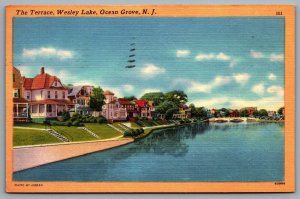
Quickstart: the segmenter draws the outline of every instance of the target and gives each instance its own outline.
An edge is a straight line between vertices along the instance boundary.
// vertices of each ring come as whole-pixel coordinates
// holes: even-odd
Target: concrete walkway
[[[122,136],[112,139],[85,142],[69,143],[54,144],[48,145],[32,146],[16,147],[13,149],[14,157],[14,163],[13,168],[14,172],[54,162],[86,154],[104,150],[112,148],[130,143],[134,141],[133,139],[129,138],[120,138]]]

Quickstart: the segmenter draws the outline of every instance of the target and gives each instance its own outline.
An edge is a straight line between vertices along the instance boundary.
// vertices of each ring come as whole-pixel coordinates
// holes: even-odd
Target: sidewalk
[[[112,139],[95,141],[83,142],[74,143],[62,144],[42,145],[38,146],[18,147],[13,149],[13,158],[14,162],[13,167],[14,172],[54,162],[87,154],[112,148],[130,143],[134,141],[133,139],[129,138],[123,138],[115,140]]]

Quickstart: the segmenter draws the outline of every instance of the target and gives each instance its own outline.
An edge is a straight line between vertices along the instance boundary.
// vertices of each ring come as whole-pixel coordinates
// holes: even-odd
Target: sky
[[[44,66],[47,73],[58,76],[64,84],[81,85],[85,84],[99,86],[105,90],[110,90],[120,97],[133,95],[140,97],[147,92],[165,92],[173,90],[183,90],[188,96],[188,104],[193,103],[197,106],[204,106],[208,108],[240,108],[250,106],[272,110],[276,110],[284,105],[284,17],[197,17],[189,18],[169,17],[141,18],[137,17],[91,18],[48,18],[14,18],[13,25],[13,64],[27,77],[33,77],[39,73],[40,67]],[[131,43],[135,43],[135,68],[125,68],[130,54]]]

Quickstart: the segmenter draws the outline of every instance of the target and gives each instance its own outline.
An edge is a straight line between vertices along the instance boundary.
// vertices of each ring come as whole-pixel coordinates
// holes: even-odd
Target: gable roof
[[[131,102],[126,99],[122,98],[118,98],[118,102],[122,105],[132,105]]]
[[[147,103],[147,101],[145,100],[136,100],[135,103],[140,107],[146,107]]]
[[[53,88],[52,85],[55,82],[53,81],[57,81],[63,86],[60,88],[64,89],[66,89],[60,81],[60,79],[55,76],[49,75],[48,73],[44,73],[42,74],[37,75],[33,78],[24,78],[23,85],[24,88],[29,90],[40,89],[46,89]],[[55,88],[58,89],[60,89],[59,88]]]

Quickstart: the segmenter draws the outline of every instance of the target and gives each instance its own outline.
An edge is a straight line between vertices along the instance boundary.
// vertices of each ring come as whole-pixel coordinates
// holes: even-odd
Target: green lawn
[[[44,124],[34,123],[17,123],[15,124],[14,125],[14,126],[21,127],[37,128],[41,128],[44,129],[45,127],[45,125]]]
[[[69,127],[65,126],[52,126],[53,129],[57,132],[69,139],[70,141],[74,142],[83,141],[87,141],[96,140],[99,139],[92,136],[92,135],[87,132],[83,130],[73,126]]]
[[[99,139],[106,139],[115,137],[120,136],[122,136],[122,134],[114,129],[110,127],[106,124],[89,123],[85,123],[85,127],[87,128],[96,134],[101,138]],[[119,128],[121,128],[120,126]]]
[[[13,131],[13,146],[33,145],[40,144],[60,143],[61,143],[61,141],[55,137],[49,134],[45,131],[39,130],[21,129],[14,128]]]

